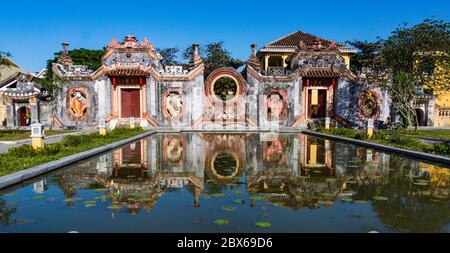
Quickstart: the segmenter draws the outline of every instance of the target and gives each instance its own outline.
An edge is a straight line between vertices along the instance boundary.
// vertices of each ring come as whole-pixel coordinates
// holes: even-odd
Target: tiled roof
[[[300,31],[296,31],[292,33],[271,42],[265,45],[260,51],[267,52],[294,52],[301,45],[308,47],[314,46],[315,42],[320,42],[321,46],[325,47],[332,46],[332,41],[328,40],[312,34],[306,33]],[[339,51],[352,53],[354,50],[353,48],[349,48],[347,45],[339,43],[334,44],[338,47]]]
[[[339,77],[342,75],[339,72],[331,68],[306,68],[301,75],[304,77]]]
[[[300,31],[296,31],[277,40],[273,41],[266,45],[266,47],[297,47],[300,43],[300,41],[303,41],[306,45],[311,44],[316,41],[321,41],[322,45],[327,46],[331,41],[324,39],[312,34],[306,33]]]

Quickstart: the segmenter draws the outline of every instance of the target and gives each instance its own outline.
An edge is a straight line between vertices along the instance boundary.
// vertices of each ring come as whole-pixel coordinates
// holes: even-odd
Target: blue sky
[[[82,0],[72,1],[16,1],[4,0],[0,5],[0,23],[2,28],[0,38],[0,50],[12,53],[14,61],[28,71],[38,71],[46,66],[46,60],[52,57],[54,52],[61,50],[61,41],[68,41],[71,48],[82,48],[97,49],[108,44],[112,37],[122,40],[125,35],[133,34],[141,41],[145,36],[158,48],[177,46],[183,48],[195,42],[202,44],[222,40],[227,50],[240,59],[246,59],[250,53],[250,44],[255,43],[260,46],[296,30],[312,33],[334,41],[359,40],[373,40],[378,36],[385,37],[401,23],[415,24],[432,15],[439,19],[450,20],[450,0],[407,1],[381,0],[372,2],[335,0],[337,1],[242,1],[178,1],[174,0],[168,1],[147,2],[143,0],[137,1],[86,1]]]

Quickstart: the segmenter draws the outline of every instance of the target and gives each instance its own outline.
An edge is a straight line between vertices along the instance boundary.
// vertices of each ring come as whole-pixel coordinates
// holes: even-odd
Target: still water
[[[127,145],[121,148],[71,165],[52,173],[0,192],[0,232],[262,232],[446,232],[450,231],[450,170],[445,167],[374,150],[300,134],[222,134],[197,133],[193,134],[157,134]]]

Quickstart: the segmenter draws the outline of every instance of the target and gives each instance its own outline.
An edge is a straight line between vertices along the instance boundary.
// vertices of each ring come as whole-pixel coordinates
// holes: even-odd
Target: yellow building
[[[431,88],[435,97],[433,124],[435,127],[450,126],[450,91],[447,90],[450,85],[450,69],[448,63],[448,58],[445,52],[423,53],[418,52],[417,55],[425,55],[431,56],[436,59],[434,68],[431,75],[430,79],[425,82],[424,88]],[[420,60],[416,60],[415,64],[418,66]]]
[[[348,69],[350,68],[350,55],[356,53],[355,49],[349,47],[343,44],[338,44],[311,34],[298,31],[294,32],[269,43],[261,49],[263,69],[266,74],[280,74],[277,72],[285,72],[289,71],[289,58],[295,55],[298,49],[302,47],[302,45],[311,45],[317,43],[319,48],[328,46],[333,43],[335,44],[339,51],[339,55],[344,59],[345,64]]]
[[[2,83],[2,81],[19,72],[25,73],[24,70],[12,61],[9,59],[5,59],[10,62],[10,66],[2,65],[0,65],[0,83]],[[1,91],[1,86],[0,89],[0,126],[4,124],[6,120],[6,107],[3,101],[3,95]]]

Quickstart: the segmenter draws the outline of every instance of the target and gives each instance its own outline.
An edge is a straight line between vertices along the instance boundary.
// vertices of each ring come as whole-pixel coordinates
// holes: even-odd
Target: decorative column
[[[32,139],[32,146],[34,149],[43,148],[44,148],[45,143],[44,142],[44,125],[43,125],[39,123],[33,123],[35,124],[31,124],[31,136],[30,136]]]
[[[328,130],[330,129],[331,120],[330,117],[326,117],[325,120],[325,129]]]
[[[99,122],[99,134],[103,136],[106,135],[106,124],[105,119],[100,119]]]
[[[368,119],[367,122],[367,133],[369,137],[370,138],[373,134],[374,123],[373,119]]]

